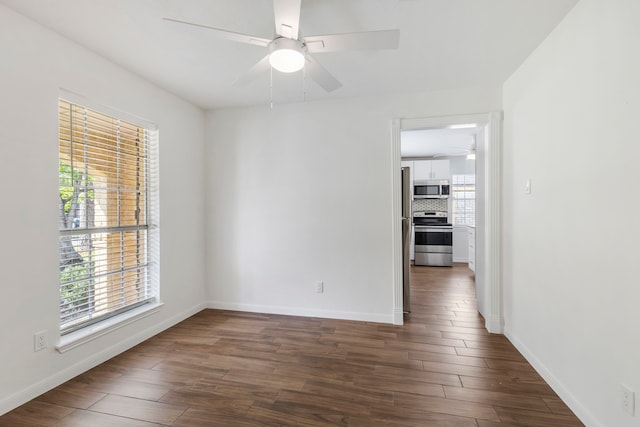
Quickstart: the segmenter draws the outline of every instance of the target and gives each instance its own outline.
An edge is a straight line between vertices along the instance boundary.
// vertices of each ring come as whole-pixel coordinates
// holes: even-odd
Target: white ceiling
[[[401,158],[407,158],[437,157],[460,156],[465,156],[475,149],[476,135],[479,130],[476,126],[472,128],[452,129],[439,129],[419,130],[403,131],[401,134]]]
[[[342,87],[328,95],[312,81],[306,81],[306,100],[474,87],[499,86],[549,33],[575,4],[578,0],[302,0],[300,28],[303,35],[312,35],[390,29],[400,29],[400,49],[393,51],[358,51],[317,54],[316,59],[342,83]],[[269,72],[246,87],[235,87],[231,84],[267,53],[265,48],[235,43],[213,37],[204,30],[168,23],[162,17],[178,19],[267,38],[273,37],[273,9],[271,0],[0,0],[5,5],[156,84],[206,109],[224,107],[268,104],[270,97]],[[273,71],[273,99],[277,104],[303,101],[303,72],[287,75]]]

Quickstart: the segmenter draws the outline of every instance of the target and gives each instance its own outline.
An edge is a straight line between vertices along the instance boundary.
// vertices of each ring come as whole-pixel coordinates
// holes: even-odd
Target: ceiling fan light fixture
[[[304,67],[305,61],[305,53],[303,44],[300,41],[286,38],[279,38],[274,40],[270,44],[270,49],[269,62],[272,67],[277,70],[286,73],[290,73],[298,71]]]

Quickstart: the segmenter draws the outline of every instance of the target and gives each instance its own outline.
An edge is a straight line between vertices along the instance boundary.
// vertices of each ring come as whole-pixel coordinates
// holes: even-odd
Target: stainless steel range
[[[415,211],[413,214],[413,220],[415,232],[415,265],[432,266],[452,266],[452,238],[453,234],[452,226],[448,221],[447,212],[431,211]]]

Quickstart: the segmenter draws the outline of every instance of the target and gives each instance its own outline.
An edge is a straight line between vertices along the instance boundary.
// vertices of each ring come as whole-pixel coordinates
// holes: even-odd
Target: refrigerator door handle
[[[411,220],[407,218],[402,220],[402,224],[403,262],[403,311],[406,313],[410,313],[410,279],[411,275],[410,264],[410,252],[411,238],[410,234],[411,230]]]
[[[410,267],[411,224],[412,210],[412,183],[410,177],[410,169],[407,167],[401,167],[402,207],[401,205],[402,213],[402,252],[403,274],[403,310],[406,314],[410,312],[410,276],[411,272]]]

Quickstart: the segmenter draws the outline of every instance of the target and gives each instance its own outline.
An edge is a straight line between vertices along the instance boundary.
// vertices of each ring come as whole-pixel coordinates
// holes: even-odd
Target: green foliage
[[[93,279],[89,279],[90,271],[90,266],[85,263],[66,266],[60,273],[60,297],[67,310],[72,312],[81,309],[86,309],[90,296],[90,290],[93,289]]]
[[[64,213],[67,214],[75,202],[77,204],[82,203],[87,197],[93,201],[95,197],[93,188],[93,177],[82,172],[61,161],[59,163],[59,189],[60,197],[63,202]]]
[[[72,239],[61,239],[61,259],[67,262],[77,262],[67,266],[61,261],[60,282],[61,318],[63,322],[74,318],[91,308],[94,280],[90,278],[93,273],[93,267],[91,262],[86,262],[86,258],[75,250]],[[93,178],[82,171],[72,168],[69,164],[59,161],[59,194],[61,202],[62,214],[69,226],[73,216],[77,213],[76,209],[86,200],[96,200],[93,188]]]

